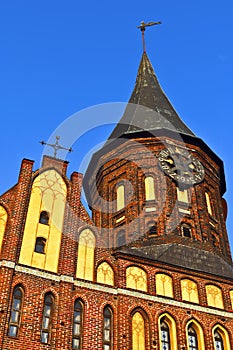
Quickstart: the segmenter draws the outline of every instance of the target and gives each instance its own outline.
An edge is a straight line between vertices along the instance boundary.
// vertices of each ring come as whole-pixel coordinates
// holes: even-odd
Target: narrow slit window
[[[188,349],[191,350],[198,350],[198,339],[197,334],[194,328],[190,326],[188,329]]]
[[[161,341],[162,349],[165,350],[170,350],[171,346],[170,339],[170,332],[168,324],[164,321],[162,320],[160,327],[161,337]]]
[[[103,330],[103,350],[112,350],[113,338],[113,330],[112,332],[113,326],[113,319],[112,310],[109,308],[111,307],[105,307],[104,310]]]
[[[224,344],[223,339],[219,332],[217,331],[215,331],[214,334],[214,338],[215,350],[224,350]]]
[[[149,235],[157,235],[157,225],[155,221],[149,221],[147,225],[147,229],[148,227],[147,231]]]
[[[42,320],[41,337],[41,342],[45,344],[49,344],[51,336],[52,316],[53,316],[54,306],[54,298],[51,293],[47,294],[46,294],[44,299],[43,316]]]
[[[37,237],[36,240],[35,248],[35,252],[42,254],[45,254],[46,239],[42,237]]]
[[[205,192],[205,195],[207,208],[209,215],[213,216],[213,212],[211,202],[210,196],[208,192]]]
[[[49,215],[47,211],[42,211],[40,214],[39,223],[46,225],[50,224],[49,223]]]
[[[119,185],[117,188],[117,211],[118,211],[124,208],[125,206],[125,189],[124,185]]]
[[[192,237],[192,231],[190,226],[188,225],[183,225],[181,226],[182,236],[190,238]]]
[[[22,309],[23,295],[23,291],[21,287],[18,286],[14,288],[12,300],[11,311],[9,324],[8,335],[12,337],[17,337],[19,332],[20,323],[21,319]]]
[[[154,178],[151,176],[147,176],[145,179],[145,197],[146,201],[155,200],[155,195]]]
[[[82,343],[83,325],[83,305],[80,300],[76,300],[74,306],[73,328],[73,332],[72,349],[76,349],[81,350],[82,348]]]

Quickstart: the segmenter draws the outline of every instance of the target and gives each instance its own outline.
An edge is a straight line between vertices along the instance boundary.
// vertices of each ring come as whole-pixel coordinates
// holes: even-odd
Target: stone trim
[[[29,267],[15,265],[15,263],[10,261],[4,260],[0,262],[0,266],[11,268],[18,272],[20,272],[51,280],[58,282],[62,281],[64,282],[73,283],[75,286],[88,289],[111,294],[118,295],[123,295],[142,299],[148,301],[155,302],[178,307],[202,312],[212,314],[216,316],[228,317],[233,319],[233,312],[219,310],[219,309],[210,308],[190,303],[186,303],[182,302],[172,299],[165,298],[161,296],[155,296],[140,292],[141,291],[134,291],[126,289],[118,288],[90,282],[86,281],[76,280],[73,277],[64,275],[59,276],[54,274]]]

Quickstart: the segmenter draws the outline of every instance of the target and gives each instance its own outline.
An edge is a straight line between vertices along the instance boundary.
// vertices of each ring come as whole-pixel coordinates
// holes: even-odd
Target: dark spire
[[[189,128],[183,123],[170,102],[164,93],[160,85],[146,53],[144,51],[139,67],[135,86],[127,107],[123,116],[113,131],[109,139],[113,139],[137,131],[149,131],[161,129],[166,129],[193,136],[195,136]]]

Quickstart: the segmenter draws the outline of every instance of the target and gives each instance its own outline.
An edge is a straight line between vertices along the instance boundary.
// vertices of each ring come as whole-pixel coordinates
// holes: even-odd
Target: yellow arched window
[[[147,291],[147,276],[146,272],[142,269],[138,267],[134,266],[131,266],[126,269],[126,285],[129,289],[130,288],[143,291]]]
[[[0,206],[0,251],[1,251],[3,239],[5,231],[7,219],[7,213],[4,207],[2,206]]]
[[[205,192],[206,203],[208,212],[212,217],[213,213],[210,197],[209,192]]]
[[[19,261],[22,264],[35,267],[49,271],[57,272],[58,263],[59,259],[65,207],[66,201],[67,187],[65,182],[62,177],[57,171],[50,169],[39,174],[34,180],[32,186],[25,226]],[[38,249],[38,237],[45,242],[43,254]]]
[[[145,197],[146,201],[155,200],[155,193],[154,178],[151,176],[146,176],[145,181]]]
[[[185,279],[181,280],[181,286],[182,298],[183,300],[195,303],[199,303],[198,289],[197,285],[198,284],[193,281],[188,279]]]
[[[187,325],[186,327],[187,347],[188,350],[205,350],[205,346],[203,330],[199,323],[194,320],[190,320]]]
[[[112,268],[107,262],[103,262],[98,266],[97,273],[97,282],[106,284],[114,286],[114,273]]]
[[[159,318],[159,325],[158,323],[159,329],[159,341],[160,345],[159,349],[164,350],[162,349],[171,350],[177,350],[177,333],[175,320],[168,314],[162,314]]]
[[[220,288],[214,285],[207,285],[206,287],[207,301],[208,305],[214,307],[223,309],[224,307],[223,301],[222,292]]]
[[[233,310],[233,290],[231,290],[230,293],[231,306]]]
[[[217,325],[213,328],[212,332],[213,336],[214,348],[216,350],[231,350],[230,343],[229,335],[225,328],[224,329],[221,325]]]
[[[157,273],[156,276],[156,294],[159,295],[173,298],[173,287],[172,278],[169,276],[165,274],[161,273]]]
[[[145,329],[145,322],[143,316],[138,312],[137,312],[133,315],[132,320],[132,350],[145,350],[146,348]]]
[[[89,228],[83,230],[80,234],[79,239],[78,254],[78,258],[76,276],[79,278],[88,280],[92,281],[93,280],[94,268],[94,259],[95,241],[95,237],[93,233]]]
[[[125,189],[124,185],[121,185],[117,186],[116,192],[117,196],[117,211],[118,211],[124,208],[125,206]]]

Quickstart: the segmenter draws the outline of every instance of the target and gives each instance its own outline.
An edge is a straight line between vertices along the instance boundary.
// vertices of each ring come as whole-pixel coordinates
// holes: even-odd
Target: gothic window
[[[156,294],[159,295],[173,298],[173,287],[172,278],[169,276],[165,274],[161,273],[157,273],[156,276]]]
[[[197,285],[194,281],[187,279],[183,279],[182,281],[181,279],[181,284],[182,298],[183,300],[196,303],[199,303],[198,290]]]
[[[201,350],[205,349],[204,335],[203,330],[199,323],[198,322],[194,320],[190,320],[187,325],[186,332],[187,330],[187,340],[188,350]]]
[[[104,308],[104,312],[103,317],[104,315],[103,324],[103,350],[112,350],[113,346],[113,317],[112,310],[110,309],[111,308],[107,306]]]
[[[214,334],[214,338],[215,350],[224,350],[224,346],[223,339],[221,335],[218,331],[215,331]]]
[[[39,223],[47,225],[49,224],[49,215],[47,211],[42,211],[40,214]]]
[[[155,221],[149,221],[147,224],[148,231],[147,229],[147,231],[149,235],[156,235],[157,233],[157,226]]]
[[[49,344],[51,336],[52,316],[53,316],[54,306],[54,298],[52,294],[51,293],[47,293],[45,296],[44,300],[43,313],[42,323],[41,332],[41,342],[47,344]]]
[[[83,324],[83,305],[81,301],[80,300],[76,300],[74,306],[73,326],[73,334],[72,345],[72,349],[76,349],[81,350],[82,348],[82,344]]]
[[[20,286],[16,286],[13,291],[13,294],[11,308],[10,319],[9,324],[8,335],[12,337],[16,337],[18,336],[20,324],[22,313],[23,294],[23,290]]]
[[[189,326],[188,329],[188,349],[191,350],[196,350],[200,349],[198,347],[198,339],[196,331],[192,326]]]
[[[77,270],[76,274],[78,278],[79,278],[92,281],[93,280],[94,268],[94,261],[95,241],[95,237],[91,230],[87,228],[83,230],[80,234],[79,239],[78,253]]]
[[[7,219],[7,213],[4,207],[2,206],[0,206],[0,250],[1,252],[2,243],[5,231]]]
[[[42,237],[37,237],[36,240],[35,248],[35,252],[43,254],[45,253],[46,239]]]
[[[117,240],[116,244],[117,242],[117,247],[119,247],[125,244],[126,242],[125,232],[126,231],[122,230],[118,232],[117,235]]]
[[[162,350],[177,350],[177,337],[176,324],[174,320],[170,315],[166,313],[160,316],[158,325],[159,327],[159,336],[160,344],[159,349]]]
[[[146,292],[147,290],[147,276],[146,272],[142,269],[138,267],[134,266],[131,266],[126,269],[126,287],[134,289],[144,291]]]
[[[97,272],[97,282],[106,284],[114,286],[114,274],[113,270],[110,265],[106,262],[102,262],[98,267]]]
[[[206,287],[207,301],[208,305],[214,307],[223,309],[224,308],[223,301],[222,292],[220,288],[214,285],[207,285]]]
[[[117,188],[116,192],[117,196],[117,211],[118,211],[124,208],[125,206],[125,189],[124,185],[119,185]]]
[[[23,237],[20,253],[19,262],[24,265],[31,266],[51,272],[56,273],[58,269],[61,242],[65,207],[67,191],[67,186],[61,175],[53,169],[49,169],[40,173],[34,180],[32,186]],[[40,257],[35,250],[35,246],[36,238],[42,236],[46,238],[46,256],[41,254]]]
[[[145,322],[143,316],[138,312],[137,312],[133,315],[132,320],[132,350],[144,350],[146,349],[145,328]]]
[[[171,349],[170,334],[169,327],[167,323],[163,320],[161,320],[160,329],[161,345],[161,349],[164,350],[169,350]]]
[[[225,328],[220,325],[218,325],[214,327],[213,332],[214,350],[230,350],[231,348],[229,335]]]
[[[145,197],[146,201],[155,200],[155,195],[154,178],[151,176],[146,176],[145,181]]]
[[[187,189],[182,190],[177,187],[177,200],[180,202],[188,204],[189,202],[188,194],[188,190],[185,190]]]
[[[212,217],[213,213],[211,202],[210,196],[209,192],[205,192],[205,195],[207,208],[209,215],[211,215]]]
[[[190,238],[192,237],[192,231],[190,226],[186,224],[182,224],[181,226],[182,236]]]

